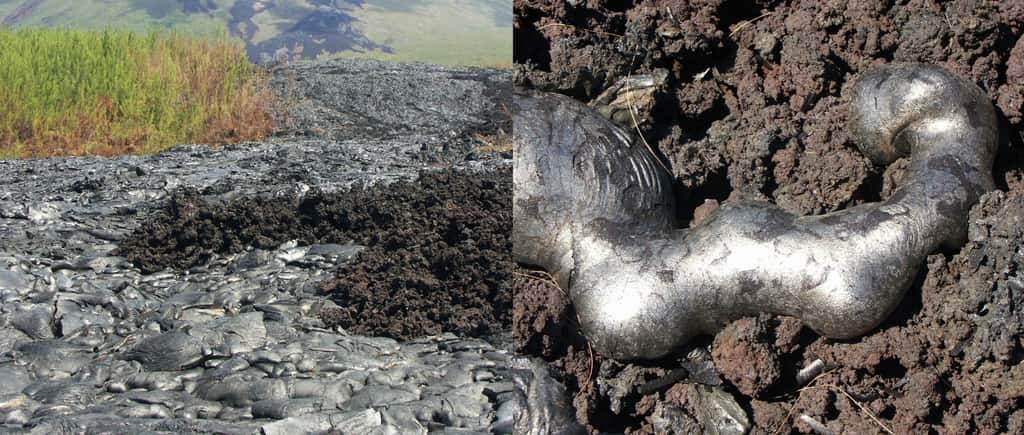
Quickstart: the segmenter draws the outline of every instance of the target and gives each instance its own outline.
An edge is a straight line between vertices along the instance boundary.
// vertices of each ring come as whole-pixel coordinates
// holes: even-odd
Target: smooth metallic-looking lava
[[[941,247],[957,247],[965,241],[968,211],[982,194],[994,188],[991,171],[997,140],[996,116],[988,97],[976,86],[939,67],[920,64],[895,64],[878,67],[862,75],[851,88],[849,128],[861,151],[881,166],[908,154],[911,161],[902,185],[886,200],[819,216],[799,217],[766,202],[727,201],[700,224],[690,229],[677,229],[670,177],[643,144],[634,142],[618,128],[587,107],[562,95],[517,92],[514,98],[514,254],[517,262],[546,268],[569,292],[584,332],[598,352],[619,359],[654,358],[665,355],[700,333],[714,333],[731,320],[764,312],[797,317],[816,332],[831,338],[852,338],[866,333],[883,321],[897,306],[927,256]]]

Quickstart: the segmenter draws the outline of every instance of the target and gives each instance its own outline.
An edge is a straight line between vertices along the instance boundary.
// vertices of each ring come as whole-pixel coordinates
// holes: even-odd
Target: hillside
[[[167,28],[197,34],[215,35],[226,30],[233,36],[245,41],[250,60],[262,62],[282,57],[366,57],[389,60],[471,65],[501,65],[510,63],[512,55],[512,0],[184,0],[168,1],[146,0],[80,0],[73,2],[54,0],[0,0],[0,26],[24,26],[115,27],[144,31],[156,28]]]

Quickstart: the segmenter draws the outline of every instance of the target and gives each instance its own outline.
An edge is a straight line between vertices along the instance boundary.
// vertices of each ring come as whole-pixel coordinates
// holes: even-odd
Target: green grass
[[[394,53],[355,50],[335,53],[304,53],[309,56],[346,57],[366,57],[397,61],[414,61],[458,65],[510,65],[512,57],[512,0],[366,0],[358,7],[344,8],[358,19],[358,29],[372,41],[394,48]],[[179,1],[129,0],[44,0],[15,27],[116,28],[144,32],[154,29],[169,29],[190,35],[212,37],[225,30],[232,19],[230,9],[239,2],[235,0],[213,0],[216,7],[209,13],[184,13]],[[258,43],[281,35],[316,8],[316,4],[309,0],[276,0],[263,2],[268,6],[251,18],[255,24],[253,43]],[[0,18],[12,12],[24,0],[0,0]]]
[[[428,2],[388,2],[379,0],[365,4],[353,14],[360,20],[359,27],[371,40],[384,43],[393,48],[394,53],[386,53],[379,51],[359,52],[341,52],[335,55],[343,57],[365,57],[396,61],[415,61],[454,65],[510,66],[512,62],[513,44],[511,21],[507,26],[500,26],[495,22],[493,6],[482,0],[435,0]],[[490,4],[502,2],[490,0]]]
[[[214,39],[186,37],[180,34],[151,32],[142,34],[124,30],[88,30],[20,28],[16,30],[0,29],[0,107],[5,108],[0,114],[0,156],[13,157],[60,155],[143,153],[154,152],[178,143],[220,143],[260,137],[272,127],[266,108],[267,93],[257,90],[258,74],[247,61],[243,46],[224,37]]]
[[[99,30],[110,27],[144,33],[154,29],[171,29],[190,35],[198,35],[213,37],[225,29],[225,23],[228,17],[228,9],[217,9],[211,17],[205,14],[187,14],[182,11],[179,2],[171,0],[160,1],[148,0],[45,0],[30,14],[22,21],[16,27],[62,27],[95,29]],[[0,15],[5,16],[16,8],[24,0],[0,0]]]

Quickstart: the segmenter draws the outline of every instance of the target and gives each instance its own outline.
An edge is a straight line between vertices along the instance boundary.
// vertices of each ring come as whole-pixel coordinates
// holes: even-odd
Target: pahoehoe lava
[[[583,331],[598,352],[619,359],[654,358],[667,354],[697,334],[715,332],[731,320],[762,312],[794,316],[825,337],[848,338],[862,335],[881,323],[896,307],[927,255],[942,247],[959,247],[966,237],[968,211],[984,193],[994,189],[991,171],[998,136],[995,113],[987,97],[978,87],[941,68],[923,64],[891,64],[864,73],[851,88],[850,130],[861,151],[877,164],[887,164],[907,154],[912,159],[904,183],[889,199],[820,216],[798,217],[766,202],[727,201],[700,224],[690,229],[677,229],[670,178],[644,144],[632,142],[620,129],[581,104],[561,95],[516,93],[513,104],[514,142],[513,254],[518,262],[546,268],[569,291]]]
[[[340,59],[292,62],[273,67],[268,83],[275,95],[293,95],[293,104],[276,107],[285,122],[271,139],[222,146],[178,145],[158,154],[36,159],[0,159],[0,356],[0,421],[3,433],[196,433],[241,434],[474,432],[510,433],[521,402],[515,390],[527,372],[513,365],[501,304],[511,273],[511,152],[477,150],[505,119],[496,117],[511,98],[511,74],[504,70]],[[336,329],[323,313],[356,306],[363,308]],[[410,340],[364,335],[354,331],[380,330],[382,325]],[[325,295],[325,281],[350,288]]]

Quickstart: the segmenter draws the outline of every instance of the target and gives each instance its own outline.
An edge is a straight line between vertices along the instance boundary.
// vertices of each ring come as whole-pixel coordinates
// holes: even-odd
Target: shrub
[[[105,155],[155,152],[178,143],[223,143],[260,138],[273,127],[268,106],[270,92],[263,87],[263,75],[248,63],[244,47],[223,35],[213,40],[196,38],[172,32],[153,32],[142,34],[119,30],[90,30],[22,28],[17,30],[0,29],[0,156],[21,157],[60,155]]]

